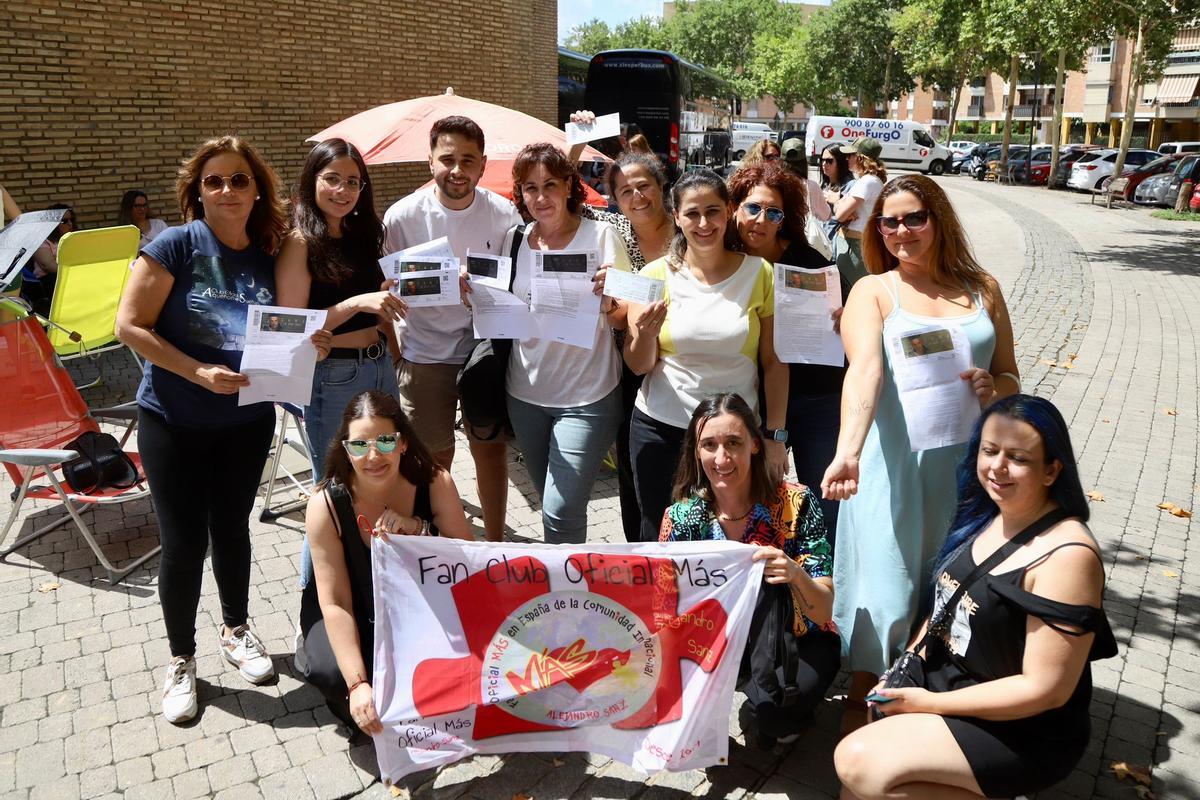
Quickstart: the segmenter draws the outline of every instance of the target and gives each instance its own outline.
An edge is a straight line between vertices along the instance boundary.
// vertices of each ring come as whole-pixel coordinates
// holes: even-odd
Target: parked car
[[[1037,146],[1033,150],[1016,157],[1010,157],[1009,166],[1014,180],[1019,183],[1044,184],[1053,150],[1052,146]],[[1044,171],[1034,172],[1035,169],[1042,166],[1046,167]]]
[[[971,150],[975,147],[975,143],[967,140],[957,140],[955,141],[951,141],[947,146],[952,154],[965,153]]]
[[[1073,163],[1067,185],[1071,188],[1092,191],[1105,189],[1111,180],[1119,150],[1112,148],[1086,153]],[[1126,153],[1125,164],[1129,166],[1140,166],[1160,156],[1156,151],[1140,149],[1131,149]]]
[[[957,174],[965,170],[970,174],[973,172],[973,163],[977,156],[981,158],[983,153],[991,146],[985,143],[974,144],[971,148],[959,153],[952,154],[950,171]]]
[[[1152,176],[1172,171],[1178,161],[1186,157],[1184,153],[1178,153],[1160,157],[1141,166],[1123,170],[1122,175],[1109,185],[1109,189],[1115,193],[1120,192],[1123,198],[1130,201],[1134,199],[1134,192],[1139,184]]]
[[[1097,151],[1103,149],[1096,145],[1073,144],[1064,146],[1060,154],[1059,164],[1056,181],[1056,185],[1064,185],[1070,176],[1072,165],[1086,153]]]
[[[1172,142],[1165,142],[1158,147],[1158,152],[1164,154],[1174,154],[1183,153],[1200,152],[1200,141],[1174,141]]]
[[[994,179],[1000,163],[1002,146],[996,145],[986,153],[982,165],[975,175],[977,180],[984,180],[990,177]],[[1025,145],[1010,144],[1008,154],[1010,167],[1014,161],[1022,157],[1030,149]]]
[[[1172,173],[1160,173],[1144,180],[1135,189],[1133,199],[1135,203],[1147,205],[1163,205],[1166,193],[1170,186]]]
[[[1189,205],[1189,210],[1193,213],[1200,213],[1200,192],[1193,192]]]
[[[1190,155],[1181,160],[1171,175],[1171,180],[1164,197],[1164,204],[1169,208],[1175,205],[1182,185],[1185,181],[1200,182],[1200,155]]]

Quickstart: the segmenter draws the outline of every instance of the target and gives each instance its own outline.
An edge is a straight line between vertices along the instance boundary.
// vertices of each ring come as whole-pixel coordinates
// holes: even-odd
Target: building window
[[[758,111],[757,100],[751,100],[747,105],[746,116],[751,117],[758,117]]]
[[[1114,42],[1096,46],[1091,49],[1091,54],[1090,61],[1093,63],[1109,63],[1113,60]]]

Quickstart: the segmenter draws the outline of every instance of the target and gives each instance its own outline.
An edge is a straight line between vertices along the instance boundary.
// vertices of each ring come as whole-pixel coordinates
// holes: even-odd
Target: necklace
[[[735,516],[729,515],[724,513],[718,512],[717,516],[720,521],[739,521],[745,519],[753,510],[756,504],[752,503],[741,515]]]

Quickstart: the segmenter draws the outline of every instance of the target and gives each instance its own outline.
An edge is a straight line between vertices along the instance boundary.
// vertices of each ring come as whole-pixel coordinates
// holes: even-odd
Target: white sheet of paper
[[[609,269],[606,273],[604,289],[604,294],[611,297],[636,303],[642,305],[646,305],[661,300],[664,295],[664,281],[621,270]]]
[[[250,379],[250,384],[238,390],[238,406],[265,401],[292,403],[301,406],[309,404],[318,352],[309,338],[325,324],[327,311],[256,305],[250,305],[247,310],[246,336],[240,371]]]
[[[532,277],[535,278],[552,277],[568,279],[591,279],[595,274],[599,266],[599,252],[595,250],[535,250]]]
[[[586,125],[570,122],[565,125],[566,142],[568,146],[620,135],[620,117],[618,112],[606,115],[598,116],[592,124]]]
[[[527,339],[537,335],[537,327],[532,313],[522,300],[505,290],[496,289],[486,285],[475,285],[471,295],[473,334],[476,338],[511,339]]]
[[[973,425],[981,413],[977,397],[960,375],[972,367],[970,342],[961,327],[953,324],[943,324],[911,329],[890,337],[887,343],[891,354],[891,362],[913,452],[962,443],[969,439]]]
[[[471,284],[480,284],[502,290],[507,292],[511,282],[512,273],[511,258],[483,253],[477,253],[467,250],[467,270]]]
[[[453,306],[462,302],[459,281],[459,270],[456,259],[447,259],[426,261],[404,260],[396,262],[396,267],[402,271],[387,275],[398,282],[392,291],[401,297],[408,306],[415,307]]]
[[[417,261],[440,261],[444,259],[454,259],[455,255],[448,242],[448,236],[440,238],[387,255],[382,258],[378,262],[386,278],[394,278],[400,271],[399,263],[406,260]]]
[[[774,264],[775,310],[773,326],[775,350],[780,360],[787,363],[821,364],[841,367],[845,362],[845,353],[840,335],[834,332],[832,313],[842,306],[840,278],[836,264],[819,269],[808,269],[782,264]]]
[[[592,283],[574,278],[536,277],[531,280],[531,310],[536,320],[538,337],[588,349],[594,345],[601,298],[592,291]]]

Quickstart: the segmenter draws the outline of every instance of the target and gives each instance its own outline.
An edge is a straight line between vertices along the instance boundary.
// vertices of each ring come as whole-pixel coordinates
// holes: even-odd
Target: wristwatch
[[[785,429],[779,429],[763,428],[762,432],[766,439],[784,444],[786,444],[788,439],[788,431]]]

